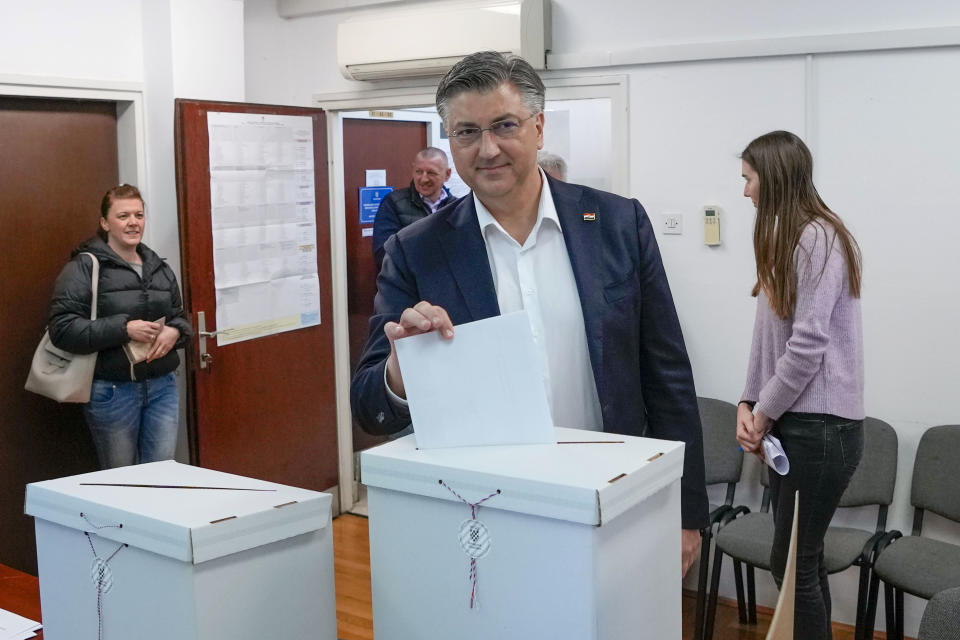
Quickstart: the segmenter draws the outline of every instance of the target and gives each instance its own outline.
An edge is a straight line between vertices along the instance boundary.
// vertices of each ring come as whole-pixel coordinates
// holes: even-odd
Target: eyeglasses
[[[478,141],[481,137],[484,131],[489,131],[498,138],[503,139],[509,139],[515,137],[519,134],[520,127],[523,122],[534,117],[538,113],[535,113],[525,118],[509,118],[491,123],[489,127],[484,128],[472,126],[465,127],[449,132],[448,135],[459,147],[469,147]]]

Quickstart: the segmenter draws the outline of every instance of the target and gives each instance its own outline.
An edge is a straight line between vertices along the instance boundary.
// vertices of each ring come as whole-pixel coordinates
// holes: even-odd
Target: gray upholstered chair
[[[706,609],[706,591],[708,576],[711,542],[714,529],[724,514],[732,508],[737,484],[741,476],[743,453],[736,440],[736,429],[737,407],[729,402],[715,399],[698,397],[698,407],[702,426],[704,446],[705,480],[707,485],[726,484],[726,493],[724,503],[720,505],[710,504],[710,518],[708,526],[701,530],[702,540],[697,597],[694,638],[700,639],[703,635]]]
[[[960,464],[960,425],[945,425],[928,429],[921,438],[915,459],[911,492],[911,503],[915,509],[911,536],[905,536],[899,531],[890,531],[878,545],[867,616],[872,634],[876,610],[878,579],[884,582],[887,625],[887,637],[895,640],[903,638],[903,598],[905,592],[928,600],[945,589],[960,587],[960,545],[932,539],[921,535],[925,510],[960,523],[960,482],[957,475]]]
[[[928,603],[924,611],[920,624],[917,640],[956,640],[960,634],[960,587],[954,587],[935,594]]]
[[[853,566],[859,567],[860,572],[856,622],[856,638],[863,638],[867,624],[871,571],[876,547],[885,534],[887,511],[892,500],[896,477],[898,443],[895,430],[886,422],[869,417],[864,420],[864,449],[861,461],[839,503],[840,508],[874,505],[879,507],[875,531],[846,527],[830,526],[825,537],[824,560],[828,573],[834,574]],[[709,608],[706,624],[706,638],[711,637],[715,618],[716,599],[723,553],[729,555],[733,562],[741,623],[757,623],[754,567],[769,571],[774,529],[773,518],[769,511],[770,501],[767,467],[764,467],[761,479],[764,488],[760,512],[751,513],[745,507],[733,509],[724,514],[716,539],[717,552],[714,559]],[[744,604],[740,563],[747,565],[747,602]]]

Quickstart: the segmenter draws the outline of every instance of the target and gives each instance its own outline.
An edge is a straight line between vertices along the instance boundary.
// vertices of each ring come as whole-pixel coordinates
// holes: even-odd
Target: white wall
[[[245,93],[244,86],[244,48],[243,33],[244,25],[242,0],[169,0],[171,29],[171,54],[174,73],[174,95],[179,98],[211,100],[243,101]]]
[[[336,27],[343,15],[339,13],[284,20],[277,15],[275,0],[245,0],[245,68],[247,101],[303,106],[311,106],[311,96],[318,91],[340,91],[366,87],[363,83],[343,79],[336,64]]]
[[[960,5],[951,0],[920,0],[911,4],[892,0],[849,0],[845,2],[830,0],[810,0],[803,2],[760,2],[736,0],[719,4],[711,0],[685,0],[681,2],[660,2],[656,0],[602,0],[602,11],[596,3],[585,3],[578,0],[553,0],[553,52],[562,54],[628,50],[644,46],[702,42],[715,42],[902,29],[911,29],[960,25]]]
[[[38,0],[30,2],[7,1],[0,3],[0,73],[67,78],[95,79],[100,81],[139,82],[143,76],[143,58],[141,24],[141,3],[122,0],[86,0],[82,3],[71,0]]]
[[[960,5],[952,0],[924,0],[920,2],[812,0],[802,3],[717,2],[706,0],[666,3],[653,0],[602,0],[601,4],[553,0],[553,68],[557,74],[591,67],[596,74],[625,73],[629,76],[630,116],[629,134],[631,194],[641,199],[656,225],[665,211],[684,214],[684,235],[658,237],[687,340],[699,394],[737,401],[742,388],[755,304],[749,293],[754,278],[751,238],[754,210],[743,196],[738,154],[754,136],[782,127],[804,136],[815,154],[817,183],[826,202],[845,219],[862,246],[864,258],[863,300],[868,413],[894,424],[900,437],[900,473],[888,525],[908,531],[913,516],[908,497],[913,459],[920,434],[931,425],[960,422],[960,398],[955,390],[959,381],[960,257],[954,211],[960,198],[960,175],[954,150],[960,147],[960,119],[955,116],[960,97],[960,47],[802,56],[804,44],[823,36],[842,49],[848,34],[879,32],[879,40],[892,43],[912,28],[943,32],[960,26]],[[272,0],[246,1],[246,74],[248,99],[309,105],[310,95],[388,86],[395,83],[366,84],[342,79],[336,65],[335,27],[350,11],[285,20],[277,17]],[[608,67],[606,61],[642,60],[641,48],[655,46],[666,60],[673,46],[681,59],[693,48],[710,51],[713,43],[735,43],[748,40],[752,50],[770,49],[788,41],[791,55]],[[832,578],[836,620],[852,622],[857,577],[852,570]],[[723,208],[722,246],[703,246],[701,206],[715,204]],[[960,544],[960,527],[928,515],[924,529],[930,534]],[[923,602],[907,596],[906,631],[915,636]],[[872,528],[875,511],[856,510],[839,514],[839,520]],[[769,575],[758,576],[759,601],[773,607],[776,593]],[[740,500],[757,507],[759,490],[740,490]],[[727,564],[721,595],[733,597],[731,572]],[[748,459],[745,478],[755,483],[758,468]],[[884,627],[881,603],[878,626]]]

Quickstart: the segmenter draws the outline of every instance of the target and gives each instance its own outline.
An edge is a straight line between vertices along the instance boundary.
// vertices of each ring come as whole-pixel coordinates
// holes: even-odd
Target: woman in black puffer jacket
[[[78,354],[98,352],[90,402],[83,408],[103,469],[174,458],[179,421],[179,399],[174,373],[180,362],[176,350],[187,345],[194,334],[184,310],[175,275],[163,259],[141,242],[144,226],[144,203],[139,191],[129,184],[111,188],[102,198],[99,234],[80,244],[56,281],[49,319],[49,333],[54,346]],[[96,320],[90,320],[92,261],[81,252],[90,252],[98,258],[100,269]]]

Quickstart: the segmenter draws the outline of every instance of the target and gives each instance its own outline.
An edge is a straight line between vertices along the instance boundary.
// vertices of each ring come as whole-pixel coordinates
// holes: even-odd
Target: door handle
[[[199,339],[198,342],[200,365],[200,369],[205,369],[212,364],[213,360],[212,355],[208,353],[206,344],[207,338],[215,338],[219,332],[218,330],[210,331],[206,331],[205,320],[205,314],[202,310],[197,313],[197,323]]]

